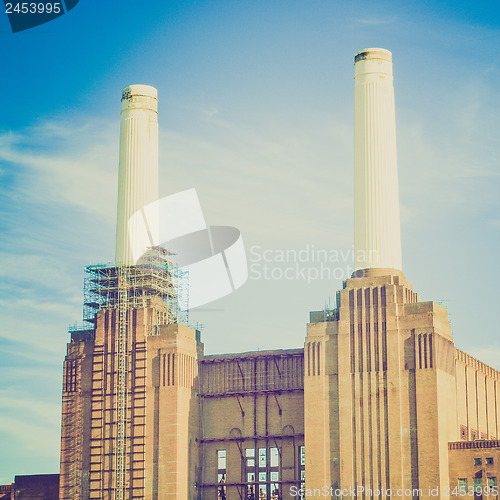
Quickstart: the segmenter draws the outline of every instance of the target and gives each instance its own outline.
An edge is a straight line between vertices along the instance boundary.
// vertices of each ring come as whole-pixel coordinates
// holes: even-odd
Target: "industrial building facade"
[[[144,310],[131,310],[130,387],[128,396],[126,498],[235,498],[285,498],[293,484],[299,490],[304,478],[304,358],[302,349],[204,357],[199,332],[182,324],[161,325],[153,335],[145,336],[144,319],[155,313],[153,308]],[[65,363],[61,476],[61,498],[115,498],[116,426],[116,370],[113,366],[116,354],[112,332],[115,322],[116,310],[97,313],[96,337],[74,332]]]
[[[356,241],[356,250],[366,250],[352,277],[344,282],[335,309],[312,312],[303,348],[205,356],[199,331],[183,324],[171,308],[175,301],[174,270],[166,253],[157,248],[158,256],[132,264],[124,257],[118,266],[89,267],[88,328],[73,331],[64,365],[60,500],[90,499],[271,500],[290,498],[446,498],[470,493],[473,497],[495,498],[500,444],[500,373],[455,347],[446,310],[434,302],[421,302],[401,270],[399,215],[393,127],[392,60],[388,51],[369,48],[356,55],[357,94],[356,143]],[[124,110],[147,111],[149,132],[155,93],[147,86],[130,86],[124,93]],[[121,227],[121,240],[127,242],[126,228]],[[388,138],[380,130],[389,130]]]
[[[284,499],[300,491],[359,489],[387,491],[422,491],[420,498],[432,498],[430,490],[455,488],[465,472],[455,471],[456,456],[471,448],[476,455],[478,443],[490,446],[494,464],[498,464],[500,413],[500,373],[454,347],[445,309],[433,302],[421,302],[400,273],[348,279],[338,295],[338,309],[312,313],[304,349],[268,351],[204,356],[199,331],[179,324],[161,325],[154,334],[144,335],[155,307],[129,310],[131,329],[127,433],[126,498],[245,499]],[[114,328],[117,309],[97,313],[95,338],[74,333],[65,362],[61,480],[61,498],[114,498],[116,377]],[[484,476],[483,486],[493,486],[497,475]]]

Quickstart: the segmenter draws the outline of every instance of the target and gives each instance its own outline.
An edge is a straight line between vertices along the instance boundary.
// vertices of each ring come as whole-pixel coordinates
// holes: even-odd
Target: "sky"
[[[160,194],[164,196],[195,187],[208,224],[235,226],[241,231],[249,263],[249,280],[234,293],[191,312],[191,321],[200,325],[206,353],[302,347],[310,311],[335,306],[335,294],[349,274],[353,235],[353,56],[368,46],[392,50],[394,66],[403,260],[403,272],[423,300],[436,300],[448,309],[455,345],[500,370],[500,345],[497,312],[499,296],[500,190],[499,146],[500,8],[497,2],[434,1],[234,0],[206,1],[130,2],[81,0],[72,11],[42,26],[12,34],[5,12],[0,13],[1,70],[0,163],[0,485],[12,481],[16,474],[57,473],[59,468],[61,380],[69,326],[81,322],[84,266],[114,260],[114,249],[121,89],[136,82],[157,87],[159,96]],[[322,262],[310,262],[316,251],[327,251],[331,261],[322,263],[333,276],[283,278],[286,268],[320,271]],[[279,262],[285,252],[308,259]]]

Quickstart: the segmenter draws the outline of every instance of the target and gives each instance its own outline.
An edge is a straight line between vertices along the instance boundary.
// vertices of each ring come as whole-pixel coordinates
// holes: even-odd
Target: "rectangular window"
[[[303,446],[299,446],[299,453],[300,481],[301,481],[300,486],[301,492],[300,496],[300,500],[304,500],[305,496],[304,497],[305,487],[305,447]]]
[[[226,469],[226,450],[217,450],[217,464],[218,470],[221,470]]]
[[[226,500],[227,498],[226,493],[227,495],[225,483],[226,482],[226,478],[224,473],[220,474],[219,472],[218,477],[218,499],[222,500]]]
[[[481,465],[482,463],[482,459],[480,458],[475,458],[474,461],[474,465]]]
[[[259,482],[267,482],[267,473],[265,472],[259,472],[258,476],[259,478]]]
[[[256,495],[257,487],[256,485],[248,485],[247,488],[247,498],[249,499],[254,498],[252,499],[256,499]]]
[[[259,452],[258,450],[259,455],[258,459],[259,463],[259,468],[265,468],[267,465],[267,449],[265,448],[259,448]]]
[[[458,484],[459,492],[462,493],[467,493],[468,486],[468,482],[467,478],[459,478],[458,480]]]
[[[257,494],[258,490],[256,472],[247,472],[247,482],[252,484],[247,485],[247,499],[253,499],[257,500],[258,498]],[[247,458],[247,463],[251,461],[253,465],[251,466],[254,467],[255,465],[255,449],[246,449],[245,453]]]
[[[301,481],[300,486],[302,492],[305,492],[305,471],[303,468],[300,472],[300,477]],[[304,500],[305,496],[301,492],[300,500]]]
[[[279,483],[271,483],[270,487],[271,495],[271,500],[279,500],[280,498],[279,487]]]
[[[468,435],[468,431],[467,426],[461,425],[460,430],[460,436],[461,440],[467,440]]]
[[[480,495],[482,492],[482,478],[473,478],[473,483],[474,491],[475,493]]]
[[[247,467],[255,467],[255,449],[253,448],[247,448],[245,451],[246,460],[247,464]]]
[[[497,477],[489,477],[488,480],[488,487],[492,488],[496,488],[497,486]]]
[[[279,465],[279,452],[278,448],[274,447],[275,448],[270,448],[270,466],[273,467],[278,467]]]
[[[259,500],[267,500],[267,485],[265,484],[259,484]]]
[[[490,465],[494,463],[494,461],[492,457],[488,457],[487,459],[486,457],[486,464]]]
[[[270,480],[273,482],[279,481],[279,472],[273,471],[271,472],[270,473]]]

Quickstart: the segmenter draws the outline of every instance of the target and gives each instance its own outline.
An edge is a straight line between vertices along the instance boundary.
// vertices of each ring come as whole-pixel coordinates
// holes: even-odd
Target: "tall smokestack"
[[[126,266],[135,264],[134,257],[134,249],[144,249],[157,242],[159,229],[158,214],[148,212],[148,218],[136,218],[129,222],[131,216],[150,203],[157,200],[159,195],[158,180],[158,149],[157,90],[151,86],[143,85],[131,85],[123,89],[120,136],[119,176],[116,243],[116,266]],[[147,232],[143,231],[146,223]]]
[[[402,269],[397,160],[394,95],[391,51],[378,48],[361,50],[355,56],[355,151],[354,155],[355,171],[355,271],[380,268]]]

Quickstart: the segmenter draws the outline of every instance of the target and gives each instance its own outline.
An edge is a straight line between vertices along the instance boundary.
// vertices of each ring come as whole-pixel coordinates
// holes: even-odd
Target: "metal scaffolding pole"
[[[115,496],[115,500],[124,500],[126,487],[126,429],[127,418],[128,354],[128,267],[118,267],[118,328],[116,356],[117,356],[117,374],[116,415],[117,422],[116,429],[115,454],[115,475],[116,481]]]

